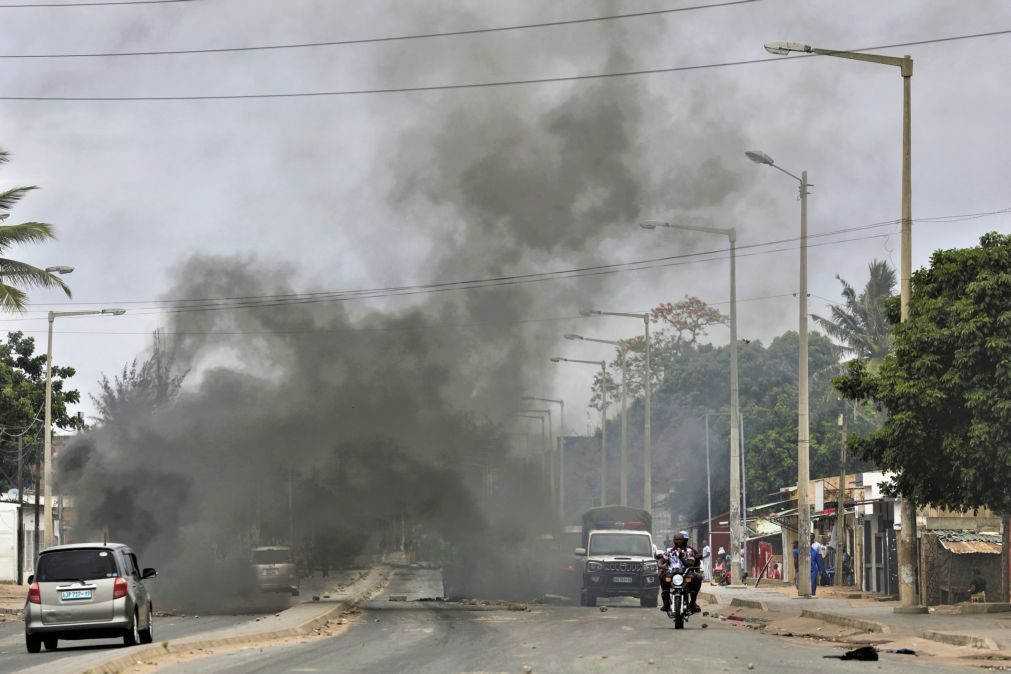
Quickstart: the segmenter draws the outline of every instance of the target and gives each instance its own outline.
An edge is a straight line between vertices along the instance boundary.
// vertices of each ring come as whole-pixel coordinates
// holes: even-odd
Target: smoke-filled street
[[[532,605],[528,611],[463,606],[416,600],[437,595],[441,584],[439,571],[398,571],[389,587],[371,602],[343,635],[292,646],[251,649],[189,662],[163,671],[174,674],[224,672],[240,673],[303,672],[524,672],[527,665],[535,672],[653,672],[685,669],[741,672],[751,668],[767,672],[850,672],[869,665],[822,658],[844,652],[837,646],[788,640],[735,629],[710,619],[693,620],[685,631],[674,631],[672,621],[655,609],[641,609],[635,601],[619,600],[608,602],[607,612],[570,605]],[[932,671],[966,671],[927,663],[909,663],[907,658],[896,656],[877,663],[887,670]],[[390,596],[405,595],[406,602],[389,601]]]
[[[700,670],[853,671],[851,659],[904,670],[1011,661],[1011,158],[1010,3],[1006,0],[498,0],[0,0],[0,672],[507,672]]]

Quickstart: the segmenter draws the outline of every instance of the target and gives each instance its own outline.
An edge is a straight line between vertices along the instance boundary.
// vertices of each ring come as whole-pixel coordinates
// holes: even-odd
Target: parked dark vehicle
[[[56,650],[59,639],[72,640],[122,637],[126,646],[153,642],[153,608],[150,596],[143,581],[158,575],[154,568],[141,569],[136,556],[126,545],[115,543],[86,543],[53,547],[40,552],[36,573],[28,578],[29,590],[24,612],[26,646],[29,653],[38,653],[44,643],[47,650]]]
[[[576,549],[575,555],[586,558],[582,570],[582,581],[580,604],[584,606],[595,606],[598,597],[637,596],[642,607],[656,607],[658,603],[659,571],[650,531],[651,517],[647,511],[621,506],[605,506],[587,511],[583,516],[582,547]]]

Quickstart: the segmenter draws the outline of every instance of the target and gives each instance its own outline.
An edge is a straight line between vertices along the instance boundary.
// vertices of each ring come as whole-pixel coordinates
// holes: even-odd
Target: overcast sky
[[[382,287],[553,270],[726,248],[720,238],[638,229],[636,221],[649,217],[738,229],[740,247],[798,236],[797,187],[787,176],[745,160],[744,150],[761,149],[794,174],[806,169],[813,184],[809,215],[811,235],[899,219],[902,82],[897,68],[819,57],[612,79],[428,92],[251,100],[131,101],[0,100],[0,144],[13,158],[0,172],[0,186],[39,185],[16,209],[10,222],[37,220],[56,225],[59,241],[13,251],[12,256],[40,265],[72,264],[73,308],[124,306],[126,316],[57,320],[55,361],[76,367],[86,416],[99,374],[113,374],[150,344],[150,333],[166,323],[150,301],[167,297],[182,262],[195,253],[239,254],[251,265],[291,264],[302,292]],[[113,97],[315,92],[529,79],[764,59],[763,42],[788,39],[826,48],[853,49],[1011,29],[1011,4],[1001,0],[890,0],[763,0],[745,4],[623,20],[430,39],[239,53],[75,59],[0,59],[0,97]],[[172,4],[0,9],[0,54],[12,55],[229,47],[356,39],[534,23],[703,4],[681,0],[624,2],[247,0],[196,0]],[[550,130],[589,93],[611,100],[630,137],[622,156],[638,184],[611,220],[581,239],[578,228],[518,259],[496,259],[496,239],[512,232],[488,233],[464,260],[442,260],[439,251],[475,211],[457,189],[482,161],[495,162],[529,134]],[[1008,210],[1011,34],[880,50],[913,56],[913,219]],[[564,283],[581,287],[581,301],[605,310],[637,311],[690,294],[728,310],[728,266],[724,255],[712,261]],[[797,326],[797,251],[793,243],[738,259],[740,336],[767,340]],[[838,274],[861,287],[872,258],[899,263],[898,227],[892,226],[815,240],[810,253],[811,312],[822,313],[839,295]],[[559,340],[518,366],[545,370],[542,396],[563,397],[571,404],[570,430],[583,431],[591,371],[548,364],[551,354],[596,360],[609,355],[606,346],[576,345],[559,338],[570,330],[610,339],[632,336],[640,327],[630,320],[557,320]],[[913,224],[913,264],[920,268],[935,249],[974,245],[984,231],[1011,231],[1011,214],[952,222]],[[1,328],[32,333],[44,349],[46,310],[72,308],[58,293],[35,291],[26,316],[3,318]],[[501,146],[473,147],[487,119],[511,111]],[[530,140],[524,161],[562,164],[568,177],[585,168]],[[419,299],[384,299],[358,308],[399,312]],[[571,306],[553,315],[539,305],[532,320],[573,315]],[[508,205],[524,211],[523,190],[508,193]],[[437,176],[426,174],[431,155],[441,162]],[[578,194],[592,207],[599,194]],[[725,343],[725,329],[711,336]]]

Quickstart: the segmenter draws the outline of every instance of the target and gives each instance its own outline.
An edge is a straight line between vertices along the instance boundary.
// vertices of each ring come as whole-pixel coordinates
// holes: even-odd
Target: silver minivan
[[[252,548],[251,565],[258,588],[264,592],[282,592],[289,593],[293,596],[299,596],[298,580],[295,565],[292,560],[290,549],[286,546],[265,546]]]
[[[126,545],[115,543],[85,543],[50,547],[40,553],[35,574],[29,577],[29,590],[24,612],[26,646],[29,653],[38,653],[44,643],[47,650],[55,650],[59,639],[70,640],[105,638],[122,638],[126,646],[153,642],[153,609],[151,599],[143,581],[158,575],[154,568],[141,569],[135,554]]]

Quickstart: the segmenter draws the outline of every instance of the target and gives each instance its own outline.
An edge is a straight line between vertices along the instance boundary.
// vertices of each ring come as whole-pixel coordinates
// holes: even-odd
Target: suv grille
[[[642,572],[642,562],[629,562],[605,562],[605,568],[607,571],[618,572]]]

